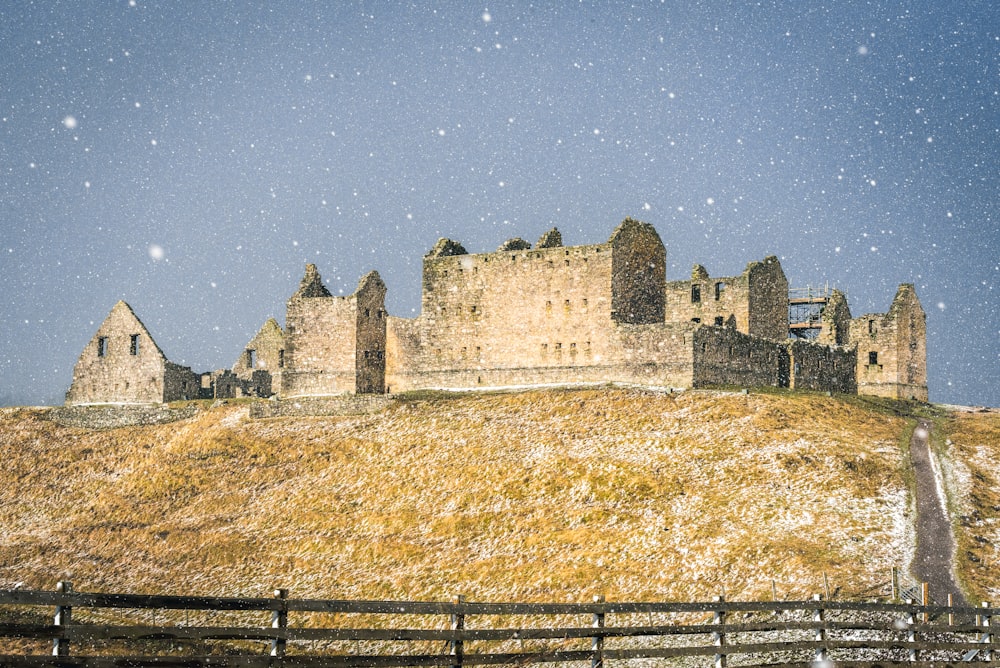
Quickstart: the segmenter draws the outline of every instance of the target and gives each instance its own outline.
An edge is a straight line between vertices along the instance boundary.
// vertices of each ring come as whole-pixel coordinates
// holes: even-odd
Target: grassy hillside
[[[996,604],[1000,599],[1000,410],[988,411],[955,411],[942,420],[938,437],[935,441],[936,449],[944,464],[943,471],[949,498],[950,511],[955,518],[954,524],[957,546],[956,563],[959,577],[965,589],[976,594],[972,601],[988,600]]]
[[[800,597],[823,591],[825,575],[841,596],[873,595],[888,580],[889,568],[907,563],[912,541],[904,449],[911,423],[864,400],[798,394],[681,393],[672,395],[605,389],[419,398],[400,401],[380,415],[250,420],[246,405],[221,406],[173,424],[95,431],[56,425],[37,409],[0,412],[0,447],[4,459],[0,489],[0,587],[52,588],[58,579],[72,579],[77,590],[262,595],[286,586],[294,597],[441,598],[462,592],[472,600],[584,600],[600,592],[614,600],[701,599],[723,592],[734,598],[771,598],[772,577],[780,597]]]

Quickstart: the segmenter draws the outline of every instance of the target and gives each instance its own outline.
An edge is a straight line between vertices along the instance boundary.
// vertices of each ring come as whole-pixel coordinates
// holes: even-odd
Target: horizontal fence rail
[[[770,666],[814,665],[825,661],[838,665],[1000,665],[1000,645],[990,623],[1000,609],[899,603],[830,601],[817,597],[810,601],[736,602],[721,598],[708,602],[609,602],[599,597],[588,603],[477,603],[457,597],[451,601],[368,601],[288,598],[287,590],[276,590],[274,598],[235,598],[116,594],[77,592],[65,581],[54,592],[22,590],[0,591],[0,666],[186,666],[241,667],[272,666],[333,667],[450,666],[574,662],[602,668],[609,662],[656,660],[657,665]]]

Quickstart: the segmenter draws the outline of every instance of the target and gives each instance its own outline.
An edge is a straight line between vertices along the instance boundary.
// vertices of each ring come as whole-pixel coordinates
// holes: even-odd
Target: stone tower
[[[308,264],[298,291],[288,300],[281,391],[282,397],[331,395],[345,393],[384,393],[386,314],[384,304],[386,287],[376,271],[371,272],[362,278],[355,293],[346,297],[334,297],[324,285],[315,264]]]
[[[912,284],[901,284],[888,312],[884,314],[869,314],[850,320],[850,343],[857,347],[857,393],[903,399],[928,400],[926,360],[926,317]]]

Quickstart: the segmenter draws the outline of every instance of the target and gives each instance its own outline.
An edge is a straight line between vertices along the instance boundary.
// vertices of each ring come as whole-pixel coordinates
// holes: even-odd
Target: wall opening
[[[252,349],[246,349],[246,360],[247,366],[251,369],[256,368],[256,364],[257,360],[256,355],[256,350]]]
[[[700,285],[696,284],[691,286],[691,303],[701,303],[701,294]]]
[[[715,326],[720,326],[720,327],[724,325],[724,320],[723,316],[717,316],[714,318],[714,322]]]
[[[278,367],[283,369],[284,365],[284,356],[285,352],[284,349],[279,349],[278,354]]]
[[[132,334],[130,337],[130,354],[134,356],[138,355],[140,350],[140,334]]]
[[[878,365],[878,353],[875,351],[870,351],[868,354],[868,360],[869,365]]]
[[[719,300],[724,292],[726,287],[724,282],[715,282],[715,300]]]
[[[97,343],[97,357],[103,357],[107,356],[108,352],[108,337],[99,337]]]

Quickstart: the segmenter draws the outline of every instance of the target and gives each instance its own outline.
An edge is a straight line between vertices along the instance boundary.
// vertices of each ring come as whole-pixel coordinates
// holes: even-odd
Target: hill
[[[902,403],[795,393],[690,392],[666,394],[623,389],[590,389],[493,394],[400,397],[383,413],[359,416],[250,419],[247,403],[201,408],[190,417],[170,424],[92,430],[57,425],[43,408],[0,410],[0,533],[0,587],[52,588],[58,579],[71,579],[78,590],[269,596],[274,587],[287,587],[295,597],[442,599],[461,592],[471,600],[584,600],[600,592],[613,600],[702,599],[723,592],[735,598],[805,597],[824,590],[824,576],[841,597],[871,596],[886,591],[891,566],[907,564],[914,540],[906,446],[914,421],[901,414]],[[999,454],[997,414],[942,414],[938,446],[958,517],[961,549],[980,560],[959,559],[961,578],[981,594],[1000,594],[995,567],[1000,514],[995,467]]]

